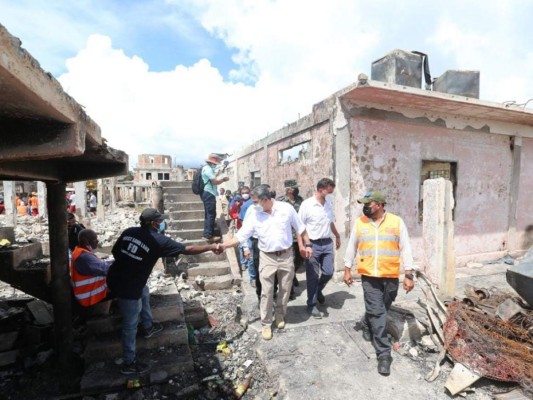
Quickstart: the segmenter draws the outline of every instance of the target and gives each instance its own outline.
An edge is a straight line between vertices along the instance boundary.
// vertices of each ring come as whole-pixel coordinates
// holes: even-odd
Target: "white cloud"
[[[66,63],[67,70],[59,79],[66,89],[101,127],[111,146],[129,152],[132,165],[140,153],[169,153],[179,164],[196,165],[211,151],[231,153],[310,112],[313,105],[352,82],[361,71],[370,74],[370,63],[395,48],[424,51],[428,54],[432,72],[436,77],[447,69],[481,69],[481,96],[485,100],[525,102],[533,93],[533,54],[530,45],[528,16],[532,15],[533,7],[527,1],[453,0],[423,3],[413,0],[403,2],[348,0],[319,1],[265,0],[165,0],[164,11],[161,2],[137,3],[123,15],[114,15],[111,6],[104,10],[102,20],[96,20],[101,10],[90,10],[80,25],[75,13],[89,7],[91,2],[83,1],[79,7],[67,13],[70,2],[51,0],[56,8],[46,12],[38,26],[41,37],[48,33],[44,17],[56,22],[59,29],[51,28],[51,42],[46,48],[54,55],[52,44],[77,49]],[[193,41],[199,25],[223,41],[233,54],[233,61],[237,66],[226,80],[208,59],[199,59],[191,66],[178,65],[166,72],[152,72],[149,67],[150,60],[144,60],[120,49],[116,37],[124,45],[128,30],[135,26],[132,21],[147,24],[165,24]],[[80,35],[90,39],[80,45]]]

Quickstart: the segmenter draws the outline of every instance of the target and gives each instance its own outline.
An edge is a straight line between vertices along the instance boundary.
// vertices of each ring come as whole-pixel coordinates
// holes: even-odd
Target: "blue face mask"
[[[163,220],[159,225],[159,229],[158,229],[160,233],[163,233],[164,232],[166,227],[166,224]]]

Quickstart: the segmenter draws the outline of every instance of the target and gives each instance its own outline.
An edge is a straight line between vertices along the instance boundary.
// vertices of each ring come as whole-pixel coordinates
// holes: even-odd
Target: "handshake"
[[[218,244],[213,244],[211,250],[214,254],[218,254],[217,255],[222,253],[226,250],[226,246],[222,243],[216,243]]]

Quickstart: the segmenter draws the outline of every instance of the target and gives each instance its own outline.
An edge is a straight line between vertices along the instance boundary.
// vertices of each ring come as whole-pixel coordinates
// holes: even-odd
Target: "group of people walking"
[[[162,330],[161,326],[152,321],[147,281],[158,258],[197,254],[209,251],[219,254],[229,248],[241,246],[244,259],[253,259],[253,276],[259,300],[263,340],[272,340],[272,327],[284,330],[286,323],[287,307],[295,275],[295,254],[299,255],[305,264],[307,291],[307,309],[310,317],[323,318],[319,306],[327,302],[323,292],[334,273],[334,251],[341,247],[341,237],[336,228],[331,197],[335,189],[335,182],[328,177],[317,181],[315,193],[306,200],[298,200],[297,183],[293,180],[285,181],[286,195],[277,199],[269,185],[263,183],[251,189],[245,186],[239,192],[245,201],[239,217],[241,225],[234,237],[223,242],[215,243],[213,222],[206,223],[204,235],[211,244],[187,246],[164,235],[164,219],[169,217],[152,208],[145,209],[140,216],[140,226],[126,229],[112,248],[113,261],[100,262],[91,255],[98,243],[95,232],[82,229],[77,231],[79,242],[73,251],[71,270],[75,297],[89,305],[111,296],[117,299],[122,317],[122,342],[123,352],[121,372],[125,374],[142,373],[149,367],[137,360],[135,348],[137,329],[139,323],[146,338]],[[344,259],[344,282],[349,285],[353,284],[352,269],[354,265],[361,276],[366,311],[358,325],[365,340],[371,340],[376,350],[379,374],[390,374],[391,356],[391,345],[386,332],[387,313],[398,292],[400,273],[404,270],[403,288],[408,292],[413,289],[413,261],[407,228],[401,218],[385,210],[386,198],[380,191],[370,191],[357,201],[363,205],[363,215],[357,218],[350,235]],[[206,216],[211,214],[217,191],[216,185],[228,179],[218,177],[214,170],[220,159],[210,157],[210,180],[214,194],[208,192],[212,199],[202,195],[206,209]]]

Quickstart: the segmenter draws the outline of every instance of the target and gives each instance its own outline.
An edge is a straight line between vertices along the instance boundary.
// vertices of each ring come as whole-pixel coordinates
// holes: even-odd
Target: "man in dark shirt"
[[[69,212],[67,215],[68,238],[70,252],[73,251],[75,247],[79,244],[78,240],[78,236],[81,230],[85,229],[84,225],[77,222],[74,214]]]
[[[161,331],[163,327],[153,323],[150,305],[149,290],[146,284],[155,264],[160,257],[176,257],[181,254],[190,255],[198,254],[209,251],[219,254],[223,251],[219,244],[215,244],[200,246],[186,246],[160,233],[164,228],[164,221],[168,216],[160,213],[157,209],[147,208],[141,213],[140,220],[141,226],[128,228],[121,235],[113,247],[112,251],[115,261],[108,271],[107,283],[109,288],[117,298],[122,317],[122,331],[123,365],[120,373],[127,374],[145,373],[149,367],[136,361],[136,337],[139,318],[144,332],[144,337],[148,338]]]

